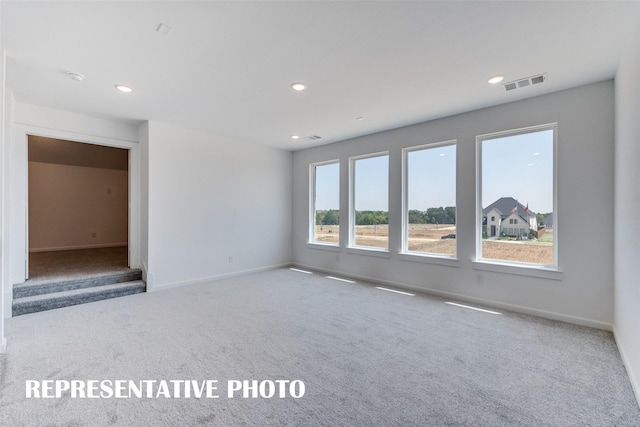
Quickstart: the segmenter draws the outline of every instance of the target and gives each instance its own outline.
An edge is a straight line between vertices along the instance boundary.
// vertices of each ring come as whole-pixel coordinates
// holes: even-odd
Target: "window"
[[[338,160],[327,163],[312,164],[310,168],[312,186],[311,197],[311,217],[310,242],[339,246],[339,207],[340,185],[340,169]]]
[[[405,184],[403,221],[403,252],[414,253],[456,256],[456,148],[455,141],[441,143],[424,146],[404,149],[404,180]]]
[[[524,263],[557,268],[557,227],[549,230],[542,225],[542,218],[551,215],[556,215],[556,192],[555,155],[557,125],[547,125],[522,130],[481,136],[477,137],[478,161],[478,243],[477,248],[478,258],[487,261],[497,260],[502,263]],[[487,221],[490,214],[503,221],[495,223],[493,216]]]
[[[351,159],[351,221],[350,246],[355,247],[388,251],[388,153],[383,153]]]

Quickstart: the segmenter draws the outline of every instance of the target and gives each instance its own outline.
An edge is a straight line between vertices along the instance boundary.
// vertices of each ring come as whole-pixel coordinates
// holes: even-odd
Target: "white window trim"
[[[332,243],[312,242],[308,242],[306,246],[310,249],[326,250],[328,251],[341,252],[341,247],[337,244]]]
[[[452,145],[456,146],[456,158],[458,153],[457,146],[457,139],[425,144],[417,146],[402,148],[402,224],[401,231],[402,235],[401,250],[399,253],[401,259],[415,261],[419,261],[449,265],[453,264],[449,261],[454,261],[453,265],[458,265],[457,260],[457,255],[459,252],[459,244],[456,237],[456,255],[451,255],[436,253],[413,251],[408,250],[408,156],[410,152]],[[456,195],[456,229],[457,227],[457,193]],[[457,170],[456,171],[456,194],[457,192]],[[457,169],[457,160],[456,162],[456,169]]]
[[[358,255],[372,256],[384,258],[390,258],[390,252],[382,248],[371,247],[363,246],[353,246],[347,248],[345,252]]]
[[[449,255],[443,254],[412,251],[406,252],[402,252],[398,254],[398,259],[405,261],[416,262],[431,264],[454,267],[460,267],[460,263],[459,259]]]
[[[389,240],[388,240],[386,249],[373,247],[355,245],[355,161],[360,160],[378,157],[387,156],[390,169],[390,154],[388,150],[379,152],[350,157],[349,158],[349,213],[348,242],[347,246],[348,252],[360,254],[370,254],[380,256],[387,256],[389,253]],[[390,194],[390,173],[387,178],[387,191],[388,195],[387,206],[387,211],[389,211],[391,206],[389,198]]]
[[[480,260],[472,260],[472,268],[475,270],[525,276],[545,279],[558,280],[563,280],[563,273],[560,269],[552,268],[545,266],[536,264],[522,263],[489,259],[484,259]]]
[[[557,222],[558,214],[557,186],[558,144],[558,122],[545,124],[486,134],[476,136],[476,250],[472,268],[487,271],[494,271],[498,272],[561,280],[562,276],[558,255],[559,239]],[[537,132],[547,130],[553,130],[553,163],[552,167],[553,175],[553,204],[554,224],[553,265],[547,265],[482,258],[482,217],[482,142],[486,140],[509,136],[513,136]]]
[[[332,243],[315,241],[315,223],[316,211],[315,207],[316,197],[316,167],[321,166],[328,165],[337,163],[340,169],[340,159],[333,159],[325,161],[311,163],[309,166],[309,218],[308,237],[307,244],[327,249],[332,248],[339,248],[340,243]],[[340,201],[340,185],[338,185],[338,198]]]

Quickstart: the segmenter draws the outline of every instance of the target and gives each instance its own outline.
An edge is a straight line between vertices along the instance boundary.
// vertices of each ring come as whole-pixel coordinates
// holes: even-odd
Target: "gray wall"
[[[250,144],[214,135],[189,130],[153,121],[141,128],[148,143],[142,140],[143,154],[143,171],[147,167],[146,197],[148,221],[146,257],[142,262],[147,267],[147,285],[153,290],[169,286],[205,281],[217,277],[291,264],[291,210],[292,154],[286,151]]]
[[[0,30],[0,200],[4,201],[4,194],[5,190],[4,182],[5,164],[4,160],[5,142],[5,85],[4,73],[5,71],[5,55],[4,46],[2,42],[2,33]],[[4,333],[4,294],[3,289],[5,265],[4,241],[5,243],[4,230],[0,226],[0,353],[5,352],[6,340]],[[4,222],[5,209],[2,202],[0,202],[0,224]],[[0,6],[0,14],[2,9]]]
[[[294,153],[293,238],[294,264],[355,277],[365,278],[414,289],[421,289],[464,300],[487,303],[493,306],[609,329],[613,321],[613,246],[614,166],[614,88],[612,80],[600,83],[454,116]],[[476,240],[475,215],[476,210],[475,139],[477,135],[544,124],[558,122],[558,213],[559,267],[562,273],[548,275],[514,267],[485,271],[474,261]],[[341,223],[346,226],[348,218],[348,157],[382,151],[390,151],[390,257],[365,256],[343,247],[339,252],[318,248],[308,244],[309,163],[334,159],[341,160]],[[401,226],[401,148],[452,139],[458,140],[457,157],[458,262],[445,264],[411,261],[399,255]],[[477,275],[481,275],[483,284],[476,283]]]
[[[640,223],[637,216],[640,211],[640,84],[637,79],[640,74],[640,30],[637,30],[627,49],[616,75],[616,137],[615,178],[615,320],[616,340],[626,366],[637,397],[640,402]]]

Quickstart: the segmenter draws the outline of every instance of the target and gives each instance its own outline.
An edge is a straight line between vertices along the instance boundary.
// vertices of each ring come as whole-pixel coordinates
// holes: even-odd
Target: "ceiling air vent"
[[[503,85],[506,91],[510,91],[528,86],[542,83],[546,81],[546,74],[538,75],[516,80],[511,82],[506,83]]]
[[[533,77],[531,79],[532,84],[536,84],[543,83],[545,80],[545,75],[541,75]]]
[[[323,137],[315,135],[311,135],[306,138],[313,141],[318,140],[322,138]]]

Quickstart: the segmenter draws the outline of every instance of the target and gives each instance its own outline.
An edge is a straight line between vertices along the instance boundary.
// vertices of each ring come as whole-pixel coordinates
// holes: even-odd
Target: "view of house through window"
[[[340,172],[338,161],[330,163],[312,165],[313,181],[314,185],[313,208],[313,224],[310,242],[339,245],[339,214]]]
[[[445,143],[409,149],[405,150],[405,166],[406,198],[404,215],[405,219],[405,234],[404,251],[456,256],[456,143]]]
[[[376,248],[388,250],[388,154],[352,159],[352,218],[353,228],[351,238],[351,246]]]
[[[556,265],[554,237],[557,231],[554,226],[555,206],[554,155],[555,125],[530,131],[479,137],[480,162],[479,166],[481,187],[480,202],[482,209],[482,219],[481,232],[480,258],[514,262],[548,265]]]

